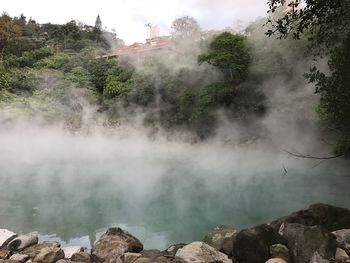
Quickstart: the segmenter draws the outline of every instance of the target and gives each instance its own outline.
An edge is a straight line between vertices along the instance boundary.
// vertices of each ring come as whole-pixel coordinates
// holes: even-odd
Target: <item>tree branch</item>
[[[344,154],[338,154],[333,156],[321,157],[309,155],[298,154],[290,152],[286,150],[283,150],[287,153],[292,156],[299,158],[309,159],[322,160],[327,160],[334,159],[344,156]]]

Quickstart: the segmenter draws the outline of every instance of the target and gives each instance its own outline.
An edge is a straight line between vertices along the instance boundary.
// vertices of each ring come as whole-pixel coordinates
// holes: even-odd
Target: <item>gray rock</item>
[[[22,263],[27,261],[28,258],[29,260],[29,256],[24,254],[13,254],[10,258],[10,260],[12,260]]]
[[[271,246],[270,247],[270,254],[271,258],[279,258],[283,259],[287,262],[291,262],[289,255],[289,251],[287,247],[285,245],[281,244],[276,244]]]
[[[65,257],[66,259],[70,259],[74,253],[80,252],[83,251],[83,248],[79,246],[70,246],[66,247],[62,247],[63,252],[64,250]]]
[[[71,260],[75,262],[79,262],[90,263],[92,262],[92,258],[90,254],[85,252],[78,252],[74,253],[71,257]]]
[[[14,238],[17,237],[17,234],[9,230],[5,229],[0,229],[0,248],[1,248],[5,247],[8,243],[10,241]]]
[[[32,259],[33,259],[40,253],[43,248],[59,248],[60,246],[60,244],[58,242],[54,241],[51,242],[47,241],[42,242],[44,243],[37,244],[26,248],[20,252],[27,255]]]
[[[336,249],[336,244],[334,236],[329,232],[320,226],[307,226],[299,224],[291,223],[286,223],[281,226],[280,232],[285,240],[287,241],[287,246],[289,249],[291,258],[293,262],[304,263],[308,263],[315,253],[316,251],[323,259],[330,259],[334,257]]]
[[[163,256],[171,260],[174,260],[175,258],[175,256],[178,250],[182,248],[188,244],[181,243],[179,244],[172,245],[162,252]]]
[[[162,255],[162,253],[158,250],[145,250],[140,253],[126,253],[122,256],[121,257],[121,261],[119,262],[126,263],[169,263],[170,261]]]
[[[336,237],[337,246],[343,249],[350,255],[350,229],[341,229],[343,230],[338,230],[331,233]]]
[[[96,242],[92,249],[92,254],[98,258],[99,258],[104,262],[116,262],[117,258],[127,252],[133,252],[137,253],[143,251],[143,245],[138,239],[127,232],[119,228],[109,228],[106,233],[102,235],[100,239]]]
[[[310,263],[329,263],[330,261],[326,259],[325,259],[316,251],[311,258],[309,262]]]
[[[53,247],[46,247],[42,249],[38,255],[34,258],[33,263],[54,263],[61,259],[64,259],[65,256],[63,251],[61,248]]]
[[[272,258],[268,260],[267,259],[266,263],[287,263],[284,259],[280,258]]]
[[[338,260],[342,260],[340,261],[344,260],[349,259],[349,255],[346,252],[346,251],[340,248],[337,248],[336,250],[335,259]]]
[[[203,242],[194,242],[190,244],[189,244],[178,250],[176,254],[175,259],[177,263],[231,263],[232,261],[224,254],[220,252],[214,248]]]
[[[233,249],[232,258],[235,263],[265,263],[270,257],[270,246],[277,244],[283,243],[283,241],[276,231],[272,227],[268,225],[264,224],[265,225],[259,225],[253,228],[240,231],[235,235],[233,242]]]
[[[238,232],[234,228],[227,226],[222,225],[218,225],[204,237],[203,242],[204,242],[230,257],[232,257],[232,246],[234,235]]]
[[[324,204],[314,204],[307,209],[298,211],[293,213],[289,215],[278,219],[269,224],[277,230],[278,230],[283,223],[296,223],[308,226],[320,225],[329,231],[333,231],[341,229],[350,229],[350,210],[348,209],[333,206]]]
[[[19,251],[24,249],[32,245],[34,245],[38,243],[38,235],[35,233],[30,233],[26,235],[21,235],[15,238],[8,243],[7,248],[11,251]]]
[[[12,252],[6,249],[0,249],[0,259],[8,259],[10,257],[11,253]]]

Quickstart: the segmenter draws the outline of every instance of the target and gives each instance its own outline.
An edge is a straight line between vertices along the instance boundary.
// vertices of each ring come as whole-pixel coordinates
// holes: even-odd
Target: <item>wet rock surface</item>
[[[92,254],[104,262],[116,262],[117,258],[127,252],[133,252],[137,253],[143,251],[143,245],[138,239],[127,232],[119,228],[109,228],[106,233],[102,235],[100,239],[96,242],[92,249]]]
[[[226,255],[220,252],[214,248],[203,242],[194,242],[190,244],[185,246],[177,251],[175,258],[176,262],[183,263],[206,263],[204,262],[213,263],[228,263],[232,262]]]
[[[271,257],[270,252],[270,246],[282,243],[282,239],[276,231],[270,225],[263,224],[250,229],[246,229],[238,232],[235,236],[233,240],[233,249],[232,258],[234,262],[239,263],[248,263],[265,262]]]
[[[341,229],[350,229],[350,210],[348,209],[337,207],[331,205],[323,204],[314,204],[307,209],[294,212],[287,216],[274,220],[269,224],[277,230],[278,230],[283,223],[296,223],[308,226],[319,225],[328,230],[329,231],[333,231]]]
[[[289,249],[291,257],[293,262],[308,263],[316,251],[320,255],[325,259],[330,259],[334,257],[336,250],[336,244],[335,237],[329,232],[320,226],[307,226],[299,224],[293,223],[286,223],[282,224],[279,232],[286,241]]]
[[[350,229],[342,229],[340,230],[334,231],[331,233],[335,236],[336,240],[337,246],[343,249],[347,252],[348,255],[350,255]]]
[[[227,226],[222,225],[218,225],[204,237],[203,242],[211,246],[230,257],[232,257],[232,245],[234,237],[237,232],[234,228]]]

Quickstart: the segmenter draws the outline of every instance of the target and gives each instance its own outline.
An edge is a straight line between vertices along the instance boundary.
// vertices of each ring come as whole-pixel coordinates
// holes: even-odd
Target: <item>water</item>
[[[219,224],[226,224],[240,229],[267,222],[296,210],[304,208],[313,203],[322,202],[350,208],[350,180],[349,167],[344,167],[345,162],[339,160],[327,162],[313,168],[314,163],[282,157],[272,157],[258,150],[245,152],[243,150],[217,144],[199,145],[147,141],[139,138],[120,140],[100,137],[96,138],[78,138],[57,134],[49,137],[26,135],[21,134],[11,141],[9,135],[2,134],[2,143],[0,163],[0,227],[23,233],[38,231],[42,240],[57,240],[66,245],[80,245],[89,247],[109,226],[120,226],[139,238],[147,248],[163,249],[174,243],[201,240],[210,229]],[[285,176],[282,165],[286,167],[288,172]]]

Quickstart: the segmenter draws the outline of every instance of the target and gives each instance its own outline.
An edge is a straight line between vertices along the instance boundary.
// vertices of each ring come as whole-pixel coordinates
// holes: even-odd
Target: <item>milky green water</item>
[[[44,240],[58,240],[65,244],[89,246],[110,226],[119,226],[128,230],[142,241],[146,248],[155,248],[162,249],[173,243],[201,240],[209,229],[218,224],[227,224],[239,229],[270,221],[274,219],[317,202],[322,202],[350,208],[350,174],[342,161],[327,162],[313,169],[311,165],[289,169],[285,176],[282,169],[253,169],[254,171],[238,173],[229,169],[219,170],[217,166],[196,169],[195,165],[186,158],[146,157],[141,155],[133,160],[122,159],[131,157],[111,156],[105,160],[94,161],[81,159],[72,161],[67,160],[38,163],[14,162],[10,164],[3,158],[0,162],[0,227],[23,233],[37,230]]]

